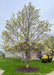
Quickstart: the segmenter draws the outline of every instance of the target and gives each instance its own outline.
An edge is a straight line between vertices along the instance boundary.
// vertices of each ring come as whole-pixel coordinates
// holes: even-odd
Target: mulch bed
[[[28,68],[24,67],[19,67],[15,68],[16,71],[23,72],[35,72],[40,70],[40,68],[30,67]]]

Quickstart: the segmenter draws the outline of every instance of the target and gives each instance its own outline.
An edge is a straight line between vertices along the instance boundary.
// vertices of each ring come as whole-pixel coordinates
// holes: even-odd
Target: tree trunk
[[[22,50],[22,60],[24,60],[24,54]]]
[[[26,68],[30,67],[29,66],[29,51],[27,49],[26,54]]]
[[[29,68],[29,64],[27,62],[26,64],[26,68]]]

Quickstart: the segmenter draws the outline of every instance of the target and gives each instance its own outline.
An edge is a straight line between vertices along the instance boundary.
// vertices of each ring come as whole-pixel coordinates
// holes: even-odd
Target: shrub
[[[40,59],[48,59],[48,57],[49,56],[45,55]]]
[[[42,62],[51,62],[53,57],[49,55],[45,55],[41,58],[42,60]]]

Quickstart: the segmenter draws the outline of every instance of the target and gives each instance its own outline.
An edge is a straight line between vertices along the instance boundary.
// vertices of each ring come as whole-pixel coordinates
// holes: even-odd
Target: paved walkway
[[[54,71],[51,72],[45,75],[54,75]]]
[[[53,55],[53,60],[51,61],[54,61],[54,57]]]
[[[3,75],[1,74],[5,71],[4,70],[0,70],[0,75]]]

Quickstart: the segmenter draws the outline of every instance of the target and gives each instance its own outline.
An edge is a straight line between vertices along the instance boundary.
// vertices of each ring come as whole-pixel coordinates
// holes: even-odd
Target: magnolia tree
[[[45,46],[47,46],[46,48],[47,50],[45,51],[49,54],[53,55],[54,51],[54,36],[49,36],[47,37],[49,38],[44,41],[45,42]],[[47,48],[48,46],[48,50]]]
[[[11,18],[8,20],[7,20],[5,28],[7,28],[2,32],[2,36],[3,42],[2,48],[7,51],[9,50],[10,51],[15,51],[16,52],[20,51],[24,51],[26,56],[25,62],[26,60],[26,67],[28,68],[29,67],[28,62],[29,64],[29,59],[30,51],[35,50],[39,50],[39,47],[41,46],[37,46],[38,41],[39,42],[43,42],[41,41],[43,40],[48,37],[46,36],[48,35],[46,35],[49,30],[50,32],[50,28],[51,24],[50,25],[48,21],[40,21],[39,18],[40,17],[39,13],[40,9],[36,9],[30,2],[28,6],[25,5],[23,9],[21,10],[23,11],[19,11],[17,14],[17,17],[15,17],[14,13]],[[42,47],[41,48],[42,50]]]

